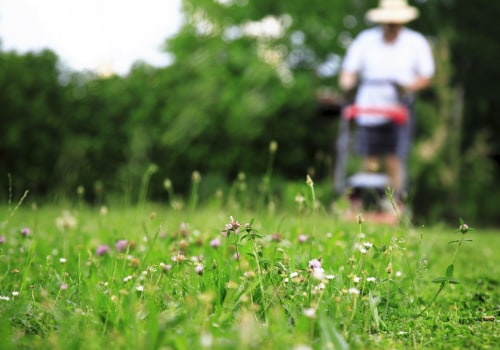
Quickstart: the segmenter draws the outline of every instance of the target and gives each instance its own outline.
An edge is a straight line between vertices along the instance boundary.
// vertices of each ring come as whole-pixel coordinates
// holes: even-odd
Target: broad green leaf
[[[446,272],[446,277],[449,279],[453,277],[454,271],[454,266],[455,265],[451,264],[447,267]]]
[[[444,277],[438,277],[434,279],[430,282],[435,283],[444,283],[448,282],[448,278]]]

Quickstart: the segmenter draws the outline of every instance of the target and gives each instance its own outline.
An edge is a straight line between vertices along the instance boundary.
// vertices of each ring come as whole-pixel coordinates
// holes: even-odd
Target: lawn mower
[[[334,171],[334,187],[336,194],[347,198],[349,205],[345,216],[354,217],[358,214],[368,217],[373,221],[392,223],[398,222],[398,207],[400,203],[395,203],[395,199],[389,200],[386,191],[391,185],[390,177],[382,171],[379,163],[371,165],[368,170],[358,171],[361,167],[358,159],[357,163],[355,157],[351,157],[354,138],[350,136],[357,130],[354,121],[359,115],[370,116],[385,116],[398,125],[398,132],[404,128],[409,127],[409,108],[402,103],[393,106],[385,107],[363,107],[352,104],[343,107],[339,123],[338,134],[336,142],[336,161]],[[407,170],[403,169],[403,176],[405,179]]]

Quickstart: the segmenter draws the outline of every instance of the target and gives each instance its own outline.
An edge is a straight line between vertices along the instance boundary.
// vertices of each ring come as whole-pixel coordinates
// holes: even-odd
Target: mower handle
[[[408,108],[403,105],[397,105],[382,107],[364,107],[353,104],[343,107],[342,114],[343,118],[350,120],[354,119],[360,115],[360,114],[377,116],[382,115],[390,119],[397,124],[407,124],[409,116]]]

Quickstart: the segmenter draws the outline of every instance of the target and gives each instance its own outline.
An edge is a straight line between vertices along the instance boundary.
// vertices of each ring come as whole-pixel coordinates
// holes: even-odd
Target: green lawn
[[[176,210],[160,205],[98,208],[81,205],[57,205],[34,207],[24,203],[16,212],[6,206],[0,208],[0,344],[2,349],[285,349],[492,349],[499,348],[500,290],[500,259],[496,253],[500,244],[500,232],[474,225],[474,230],[462,235],[459,231],[459,217],[455,228],[438,225],[432,227],[388,226],[371,223],[343,222],[324,212],[300,209],[282,212],[211,208]],[[473,242],[464,241],[454,259],[457,243],[448,243],[464,238]],[[431,283],[436,277],[443,277],[448,282]],[[444,288],[433,303],[429,305],[442,284]]]

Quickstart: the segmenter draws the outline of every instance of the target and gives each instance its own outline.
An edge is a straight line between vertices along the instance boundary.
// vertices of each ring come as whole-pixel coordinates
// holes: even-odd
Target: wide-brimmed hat
[[[369,10],[366,15],[367,20],[376,23],[396,23],[403,24],[411,21],[417,18],[419,14],[419,12],[417,8],[408,5],[407,0],[380,0],[379,7],[374,9]]]

